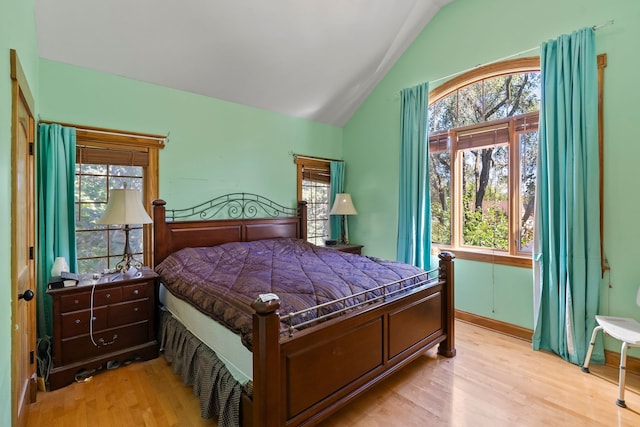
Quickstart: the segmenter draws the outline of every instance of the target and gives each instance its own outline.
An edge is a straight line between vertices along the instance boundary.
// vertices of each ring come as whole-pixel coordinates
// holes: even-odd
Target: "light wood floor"
[[[626,409],[617,407],[617,369],[593,365],[591,375],[581,373],[580,368],[565,362],[556,356],[531,350],[530,343],[462,322],[456,321],[456,337],[457,357],[450,359],[439,357],[432,351],[378,385],[323,423],[321,427],[435,426],[640,426],[640,378],[631,374],[627,375]],[[35,404],[31,405],[28,420],[28,427],[135,426],[216,426],[215,420],[200,420],[198,400],[172,371],[162,357],[151,361],[135,363],[96,375],[90,382],[74,384],[53,392],[39,393]]]

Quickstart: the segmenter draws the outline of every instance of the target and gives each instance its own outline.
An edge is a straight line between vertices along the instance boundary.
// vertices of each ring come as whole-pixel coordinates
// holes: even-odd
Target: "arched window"
[[[535,197],[535,178],[538,135],[538,116],[540,97],[539,58],[525,58],[482,67],[456,78],[430,93],[429,119],[430,169],[432,224],[433,243],[483,252],[487,251],[519,256],[530,255],[533,236],[533,209]]]
[[[531,266],[537,158],[539,105],[541,95],[539,57],[529,57],[510,60],[483,66],[458,76],[431,91],[429,97],[429,135],[432,235],[433,245],[453,249],[459,258],[522,266]],[[606,55],[600,55],[598,59],[600,100],[602,96],[603,69],[606,65]],[[602,144],[602,106],[600,102],[599,133]]]

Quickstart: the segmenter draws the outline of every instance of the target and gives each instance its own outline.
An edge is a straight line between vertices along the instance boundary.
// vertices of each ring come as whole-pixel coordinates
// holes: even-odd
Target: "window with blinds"
[[[164,147],[164,137],[152,135],[128,134],[118,131],[99,131],[77,128],[75,191],[75,213],[78,268],[80,273],[94,273],[113,268],[117,262],[121,260],[125,242],[125,235],[120,226],[99,225],[95,223],[101,216],[108,202],[111,189],[118,189],[124,187],[140,190],[144,207],[150,212],[151,201],[158,197],[158,150]],[[151,265],[152,247],[150,225],[130,224],[130,245],[135,257],[147,265]]]
[[[320,159],[297,156],[295,162],[297,166],[298,176],[297,182],[298,190],[298,200],[303,200],[307,201],[307,240],[312,243],[318,245],[324,245],[324,241],[329,237],[329,229],[328,224],[329,220],[330,200],[330,161]]]
[[[516,225],[518,238],[515,244],[515,253],[530,253],[533,229],[533,203],[535,196],[535,174],[538,134],[538,111],[517,116],[433,133],[429,137],[432,197],[432,217],[433,243],[451,244],[451,232],[449,214],[451,187],[451,150],[459,161],[457,177],[461,185],[461,203],[459,209],[465,214],[460,216],[461,223],[459,245],[489,248],[505,251],[509,250],[509,203],[512,198],[519,205],[520,219]],[[493,228],[487,231],[476,224],[492,224]],[[511,182],[518,179],[516,188]],[[517,150],[515,157],[511,150]],[[495,218],[505,218],[497,222]],[[516,158],[518,163],[513,163]]]

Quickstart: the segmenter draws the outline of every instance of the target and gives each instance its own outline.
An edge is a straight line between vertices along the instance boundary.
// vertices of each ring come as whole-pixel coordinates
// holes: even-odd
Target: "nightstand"
[[[149,360],[158,356],[158,344],[156,339],[155,322],[156,282],[158,275],[152,269],[142,268],[134,277],[126,277],[118,273],[105,275],[90,283],[80,282],[77,286],[58,289],[52,289],[47,292],[53,298],[53,354],[54,366],[49,377],[51,391],[73,382],[77,373],[99,369],[108,362],[112,361],[120,363],[138,358]],[[89,326],[92,321],[92,334]]]
[[[338,251],[352,253],[360,255],[363,247],[363,245],[351,244],[335,244],[337,245],[325,246],[327,248],[338,250]]]

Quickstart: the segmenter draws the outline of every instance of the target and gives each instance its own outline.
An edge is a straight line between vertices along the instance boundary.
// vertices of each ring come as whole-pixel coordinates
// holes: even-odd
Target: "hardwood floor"
[[[450,359],[438,357],[431,351],[377,386],[322,423],[321,427],[434,426],[640,426],[640,377],[627,374],[626,409],[617,407],[617,369],[593,365],[591,375],[551,354],[531,351],[530,343],[463,322],[456,321],[457,357]],[[27,427],[136,426],[217,426],[216,421],[200,419],[198,401],[162,357],[148,362],[138,362],[96,375],[88,382],[74,384],[52,392],[38,394],[36,403],[30,406]]]

